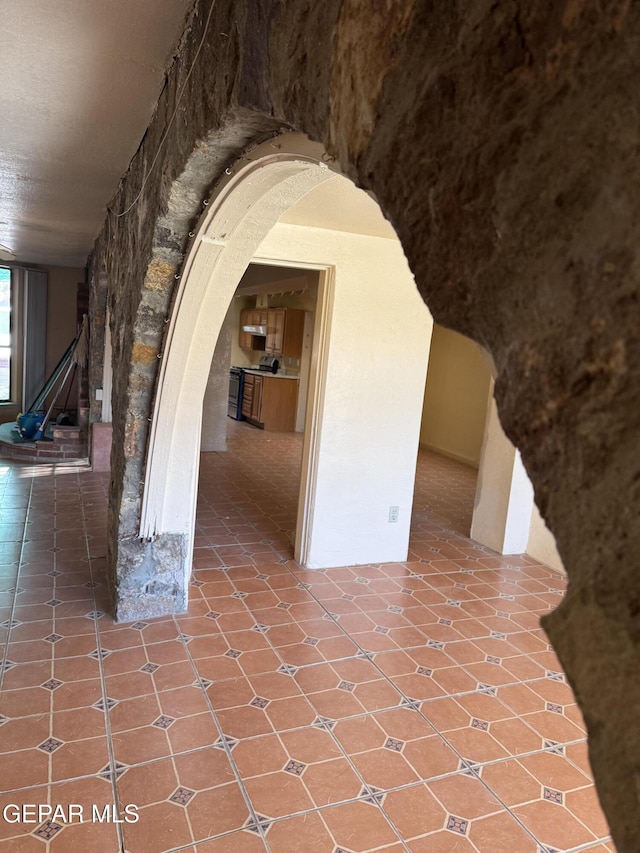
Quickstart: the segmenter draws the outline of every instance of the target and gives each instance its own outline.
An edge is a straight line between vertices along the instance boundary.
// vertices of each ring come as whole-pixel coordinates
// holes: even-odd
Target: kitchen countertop
[[[253,375],[258,375],[263,377],[281,379],[299,380],[299,375],[279,373],[273,374],[269,372],[256,369],[246,368],[242,368],[245,373],[249,373]]]

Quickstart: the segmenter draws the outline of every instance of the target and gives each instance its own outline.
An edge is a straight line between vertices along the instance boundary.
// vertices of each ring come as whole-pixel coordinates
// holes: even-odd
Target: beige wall
[[[398,240],[281,223],[274,226],[256,251],[256,258],[312,263],[329,268],[330,294],[317,310],[314,346],[317,350],[314,405],[306,436],[303,464],[302,503],[298,518],[296,559],[310,568],[405,560],[408,546],[421,411],[432,319],[418,292]],[[392,507],[397,513],[397,522],[389,520]],[[398,365],[402,365],[402,378],[398,382]]]
[[[490,379],[490,372],[476,344],[463,336],[438,325],[434,325],[425,392],[420,439],[421,444],[453,457],[477,466],[479,462],[486,416]]]
[[[564,572],[564,567],[556,546],[555,539],[542,518],[538,509],[534,504],[531,518],[530,533],[526,551],[527,554],[547,565]]]
[[[47,321],[46,370],[47,377],[51,374],[59,360],[76,334],[76,299],[77,283],[84,281],[84,270],[80,268],[66,267],[48,267],[48,298]]]
[[[493,395],[493,388],[490,382],[487,412],[471,533],[471,537],[501,554],[526,553],[538,561],[564,572],[562,561],[556,547],[554,536],[548,529],[535,504],[533,489],[519,454],[502,429]]]

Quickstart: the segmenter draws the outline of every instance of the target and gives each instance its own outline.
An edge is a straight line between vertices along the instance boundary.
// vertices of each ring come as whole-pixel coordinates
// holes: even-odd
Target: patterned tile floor
[[[0,464],[0,629],[5,646],[0,713],[0,808],[0,850],[18,853],[164,853],[180,849],[192,853],[328,853],[383,850],[392,853],[549,853],[553,851],[613,851],[590,777],[582,720],[558,661],[538,624],[539,616],[558,603],[565,583],[560,575],[526,557],[501,557],[467,539],[476,472],[433,454],[420,454],[409,562],[306,572],[292,560],[289,533],[294,524],[301,437],[270,434],[230,421],[229,454],[203,454],[191,604],[186,616],[115,625],[109,616],[104,576],[107,477],[78,468]]]

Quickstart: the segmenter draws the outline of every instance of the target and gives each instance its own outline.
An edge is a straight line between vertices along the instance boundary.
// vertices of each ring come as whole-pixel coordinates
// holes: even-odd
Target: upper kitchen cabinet
[[[264,351],[265,347],[267,320],[267,309],[252,308],[242,310],[240,315],[239,344],[240,348],[250,350]]]
[[[267,330],[265,352],[271,355],[278,356],[295,357],[299,358],[302,354],[305,311],[300,309],[284,308],[268,308],[267,313]]]
[[[249,332],[245,331],[245,327],[250,325],[249,318],[251,311],[250,309],[243,309],[240,314],[239,339],[239,346],[243,349],[251,349],[252,337]]]
[[[300,309],[284,308],[243,309],[240,316],[239,345],[242,349],[257,351],[263,351],[267,354],[280,357],[284,356],[299,358],[302,354],[305,311]]]

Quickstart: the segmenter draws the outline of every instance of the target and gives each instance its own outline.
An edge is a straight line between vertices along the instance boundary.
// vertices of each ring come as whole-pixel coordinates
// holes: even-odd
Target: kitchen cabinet
[[[259,420],[262,385],[262,377],[256,376],[252,374],[245,373],[244,378],[244,384],[242,402],[242,414],[245,419],[250,421]]]
[[[240,348],[255,351],[264,351],[264,346],[265,338],[262,336],[257,336],[249,332],[244,332],[243,327],[248,326],[267,326],[267,309],[259,309],[243,309],[240,314],[239,343]]]
[[[267,331],[265,353],[276,356],[300,357],[302,353],[305,310],[286,308],[269,308],[267,312]]]
[[[267,354],[279,356],[283,355],[284,338],[286,309],[269,309],[267,313],[267,332],[265,350]]]
[[[305,310],[286,308],[270,308],[268,309],[244,309],[240,315],[239,346],[243,349],[255,351],[263,351],[267,354],[282,357],[302,357]],[[267,331],[266,338],[243,331],[243,326],[266,326]]]
[[[295,427],[298,389],[298,379],[274,376],[269,374],[261,375],[245,372],[242,405],[242,416],[252,424],[268,431],[294,431]]]
[[[249,333],[244,331],[243,327],[250,324],[249,317],[251,313],[250,309],[243,309],[240,314],[239,343],[240,348],[245,349],[251,349],[252,339],[252,335]]]

